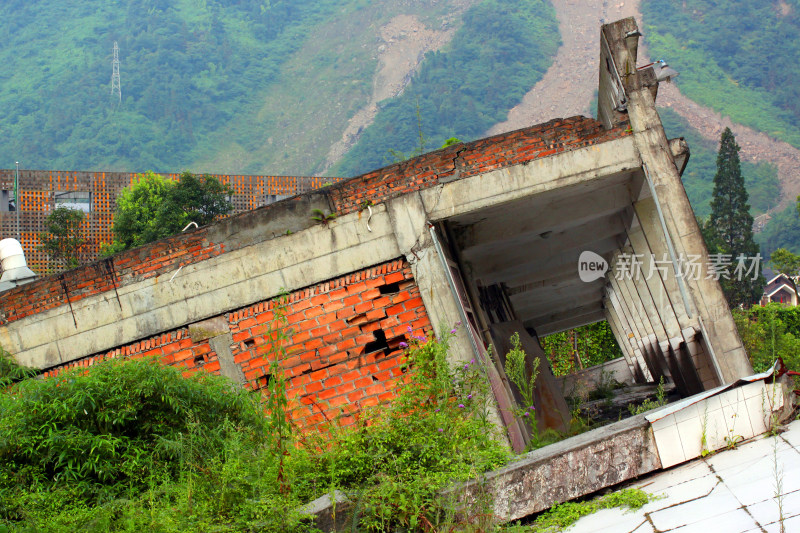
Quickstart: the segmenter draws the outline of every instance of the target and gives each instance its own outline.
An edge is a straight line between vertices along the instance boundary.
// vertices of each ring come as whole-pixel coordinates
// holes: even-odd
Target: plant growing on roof
[[[326,214],[323,210],[319,209],[313,209],[311,219],[323,225],[327,226],[330,221],[334,220],[338,216],[334,213]]]

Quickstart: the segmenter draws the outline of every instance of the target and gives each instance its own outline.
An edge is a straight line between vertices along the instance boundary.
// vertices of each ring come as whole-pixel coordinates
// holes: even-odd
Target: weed
[[[554,506],[540,515],[527,531],[532,532],[544,532],[561,531],[573,524],[583,517],[594,513],[602,509],[608,509],[618,507],[625,507],[631,510],[637,510],[655,498],[640,489],[624,489],[591,500],[578,502],[566,502]]]
[[[729,450],[735,449],[738,445],[740,443],[744,440],[744,437],[740,435],[729,435],[725,437],[726,449]]]
[[[708,423],[708,405],[706,402],[702,421],[701,444],[701,457],[705,457],[712,453],[714,453],[708,449],[707,431]]]
[[[8,386],[12,384],[37,375],[37,370],[20,365],[11,355],[3,350],[2,346],[0,346],[0,389]]]
[[[667,404],[663,377],[661,377],[656,389],[656,400],[654,401],[648,398],[640,405],[630,404],[627,407],[631,415],[637,415],[665,405]]]
[[[772,375],[771,394],[768,394],[764,391],[762,391],[762,415],[764,416],[765,424],[767,428],[767,432],[770,436],[774,436],[778,435],[780,428],[780,413],[775,411],[775,407],[777,403],[776,399],[779,390],[776,386],[777,369]]]
[[[523,406],[515,409],[515,415],[524,423],[531,429],[532,440],[538,440],[538,432],[534,401],[534,396],[540,361],[538,357],[533,359],[530,370],[526,368],[527,355],[521,347],[519,334],[515,332],[510,339],[512,348],[506,355],[505,370],[507,376],[517,388],[523,400]]]
[[[313,209],[311,219],[323,225],[327,226],[329,222],[333,220],[337,217],[336,213],[331,213],[327,214],[320,209]]]
[[[785,527],[784,523],[785,519],[784,512],[783,469],[779,467],[778,454],[778,437],[773,435],[773,472],[775,484],[775,491],[774,496],[779,512],[779,518],[778,522],[780,526],[780,533],[785,533]]]

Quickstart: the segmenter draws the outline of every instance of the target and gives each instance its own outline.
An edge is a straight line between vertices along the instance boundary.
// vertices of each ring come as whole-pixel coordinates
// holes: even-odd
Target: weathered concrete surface
[[[640,489],[658,497],[637,511],[619,508],[604,510],[582,518],[569,529],[570,533],[609,533],[702,532],[751,533],[800,531],[800,421],[792,421],[780,435],[755,438],[736,447],[676,467],[666,471],[651,474],[626,486]],[[782,486],[775,487],[779,480]]]
[[[295,202],[286,202],[286,211],[273,209],[268,219],[244,218],[235,224],[224,222],[211,228],[214,237],[245,245],[237,249],[118,289],[119,301],[113,291],[83,298],[71,305],[47,310],[0,327],[0,343],[23,364],[46,369],[174,328],[195,322],[275,296],[281,292],[307,286],[406,254],[412,265],[419,259],[427,263],[420,281],[421,293],[434,324],[452,324],[460,320],[454,306],[444,303],[451,295],[434,288],[443,285],[435,280],[437,260],[420,253],[430,247],[426,220],[437,220],[565,186],[591,187],[589,182],[633,168],[640,163],[629,137],[604,143],[608,148],[588,147],[453,181],[375,206],[369,224],[361,212],[348,214],[323,225],[310,222],[310,208],[327,209],[320,193],[311,194],[300,209]],[[469,351],[459,350],[459,358],[470,358]],[[240,228],[241,221],[251,224]]]
[[[494,502],[491,511],[500,523],[515,520],[546,509],[557,503],[570,500],[645,474],[661,468],[650,425],[641,414],[634,417],[571,438],[529,453],[524,458],[501,469],[490,473],[481,479],[453,489],[460,501],[468,505],[472,502],[482,501],[487,493]]]
[[[350,529],[352,518],[353,504],[351,500],[346,494],[336,489],[332,494],[326,494],[301,507],[299,510],[300,514],[311,515],[314,527],[324,532],[345,531]]]
[[[634,377],[624,357],[620,357],[611,361],[569,374],[558,379],[561,384],[561,388],[564,395],[567,396],[581,391],[588,392],[596,389],[600,386],[615,382],[628,384],[633,383]]]

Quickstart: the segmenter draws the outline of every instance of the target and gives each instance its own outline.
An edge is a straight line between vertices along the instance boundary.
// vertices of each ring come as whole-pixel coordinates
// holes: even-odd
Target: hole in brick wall
[[[254,347],[255,345],[255,339],[249,339],[244,341],[243,342],[244,350],[248,350]]]
[[[197,365],[201,365],[205,363],[206,362],[205,357],[204,355],[196,355],[194,358],[194,364]]]
[[[376,329],[373,333],[375,340],[366,344],[364,349],[364,353],[367,354],[375,352],[382,350],[386,351],[385,350],[389,348],[386,338],[385,333],[382,329]]]
[[[400,348],[400,342],[406,342],[406,337],[404,334],[387,340],[384,332],[382,329],[378,329],[373,332],[373,334],[376,340],[366,344],[364,348],[364,354],[367,354],[379,351],[383,351],[384,356],[388,356],[392,352]]]
[[[399,282],[387,284],[379,287],[379,292],[383,295],[388,294],[392,294],[396,293],[400,291]]]
[[[269,386],[272,382],[273,378],[271,374],[266,374],[256,380],[257,386],[257,388],[264,388]]]
[[[395,350],[401,348],[400,343],[407,343],[407,335],[401,335],[388,340],[387,343],[391,350]]]

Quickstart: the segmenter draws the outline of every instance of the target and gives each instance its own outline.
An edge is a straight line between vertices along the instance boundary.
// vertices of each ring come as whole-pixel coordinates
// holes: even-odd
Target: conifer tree
[[[759,299],[765,283],[760,268],[755,281],[752,275],[741,275],[742,279],[738,279],[734,272],[738,257],[743,256],[748,258],[755,257],[759,250],[758,245],[754,242],[752,228],[753,222],[748,201],[748,195],[741,172],[739,154],[740,149],[731,130],[727,127],[722,134],[717,159],[717,171],[715,175],[708,232],[712,234],[709,244],[709,252],[730,255],[730,279],[720,278],[720,283],[731,307],[742,305],[747,307]]]

